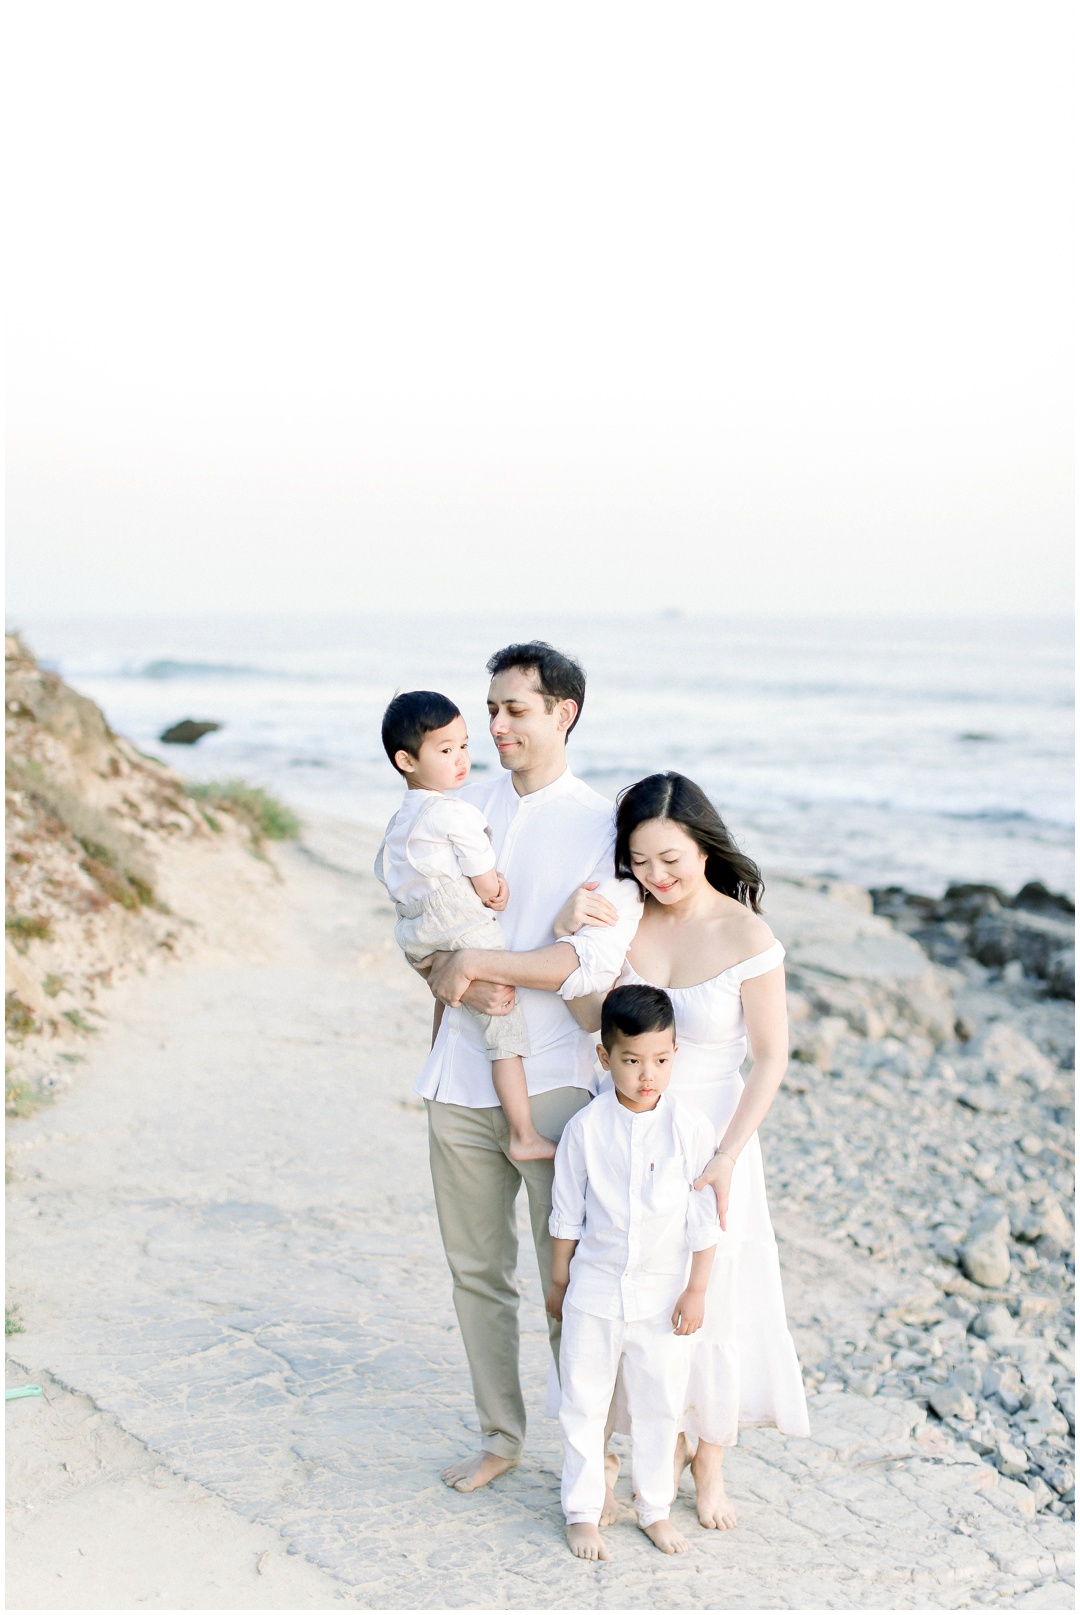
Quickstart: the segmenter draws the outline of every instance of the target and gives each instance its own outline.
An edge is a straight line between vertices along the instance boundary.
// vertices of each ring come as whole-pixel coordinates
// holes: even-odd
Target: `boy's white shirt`
[[[566,1125],[557,1151],[549,1231],[552,1237],[579,1241],[571,1263],[566,1303],[593,1316],[630,1322],[648,1318],[673,1305],[685,1284],[691,1252],[708,1249],[721,1238],[714,1192],[691,1187],[715,1152],[715,1127],[704,1115],[665,1092],[651,1111],[637,1113],[620,1104],[613,1087],[575,1114]]]
[[[613,879],[614,805],[566,770],[553,783],[535,792],[519,797],[509,770],[483,783],[467,785],[457,799],[472,802],[490,825],[499,870],[509,882],[509,899],[499,918],[509,951],[528,951],[554,943],[553,919],[577,887],[591,880],[603,882]],[[518,987],[516,996],[524,1011],[532,1053],[524,1059],[528,1091],[533,1095],[569,1085],[596,1091],[595,1040],[578,1026],[559,993]],[[462,1008],[445,1010],[434,1046],[417,1081],[416,1092],[426,1098],[474,1109],[498,1106],[478,1020]],[[635,912],[590,941],[590,978],[608,988],[618,975],[638,920]]]
[[[439,889],[445,879],[481,875],[495,868],[496,857],[486,819],[473,804],[437,791],[406,788],[403,803],[389,823],[382,844],[382,878],[393,901],[410,904]]]

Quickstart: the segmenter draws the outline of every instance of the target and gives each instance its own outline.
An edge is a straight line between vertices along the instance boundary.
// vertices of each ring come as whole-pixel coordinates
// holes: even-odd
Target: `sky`
[[[107,614],[422,611],[439,617],[523,605],[566,611],[1061,613],[1071,598],[1070,13],[1068,4],[951,0],[711,0],[706,3],[265,0],[38,0],[14,9],[9,26],[10,222],[8,618]]]

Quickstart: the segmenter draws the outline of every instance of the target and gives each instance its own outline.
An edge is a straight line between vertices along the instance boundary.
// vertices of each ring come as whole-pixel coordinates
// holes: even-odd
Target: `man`
[[[524,1063],[536,1130],[557,1141],[568,1118],[589,1101],[595,1088],[592,1040],[573,1019],[558,989],[572,987],[574,995],[609,985],[623,964],[630,928],[594,887],[613,876],[613,805],[570,773],[564,750],[584,702],[585,676],[581,667],[542,641],[506,647],[490,658],[489,725],[504,773],[493,782],[466,786],[461,795],[484,812],[511,895],[501,917],[508,951],[483,957],[468,950],[437,955],[428,982],[438,1001],[433,1047],[416,1086],[427,1102],[431,1169],[441,1233],[454,1284],[455,1306],[467,1354],[482,1436],[481,1451],[443,1471],[445,1483],[466,1492],[483,1486],[518,1462],[526,1430],[518,1363],[516,1195],[524,1181],[543,1292],[551,1282],[551,1244],[548,1232],[553,1174],[551,1160],[511,1161],[508,1128],[491,1083],[490,1064],[475,1019],[457,1007],[464,1003],[488,1013],[501,1013],[520,995],[532,1051]],[[611,927],[586,943],[552,939],[588,923]],[[552,1349],[557,1361],[559,1324],[548,1319]]]

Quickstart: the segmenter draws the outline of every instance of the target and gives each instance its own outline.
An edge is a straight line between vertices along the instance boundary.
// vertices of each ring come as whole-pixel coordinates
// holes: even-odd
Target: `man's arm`
[[[484,982],[506,987],[527,987],[556,992],[578,966],[578,955],[568,942],[558,942],[539,949],[517,953],[500,950],[469,949],[437,953],[433,957],[428,976],[428,985],[435,997],[445,1004],[457,1007],[473,982]]]

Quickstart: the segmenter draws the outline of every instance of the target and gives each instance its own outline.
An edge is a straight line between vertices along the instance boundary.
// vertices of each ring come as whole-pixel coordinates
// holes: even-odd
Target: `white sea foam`
[[[672,617],[534,619],[516,612],[484,619],[372,618],[29,622],[22,625],[35,652],[102,706],[116,729],[199,777],[237,773],[263,783],[299,805],[375,822],[387,818],[400,794],[378,742],[381,711],[397,688],[436,687],[459,702],[469,724],[477,766],[498,767],[485,732],[485,658],[502,643],[539,635],[580,656],[589,672],[588,700],[570,747],[573,767],[608,795],[654,769],[676,768],[696,778],[720,805],[743,843],[764,865],[939,890],[952,879],[988,879],[1012,888],[1033,877],[1072,891],[1072,679],[1070,626],[1066,621],[781,619]],[[155,738],[167,724],[185,717],[214,718],[225,726],[193,748],[161,747]]]

